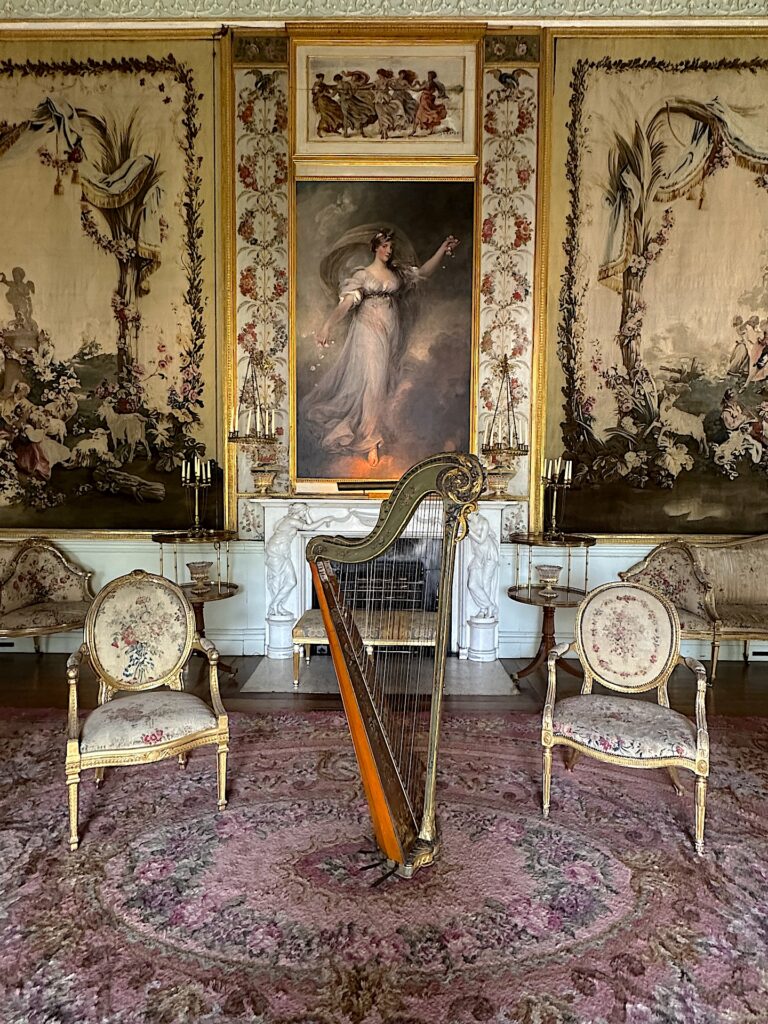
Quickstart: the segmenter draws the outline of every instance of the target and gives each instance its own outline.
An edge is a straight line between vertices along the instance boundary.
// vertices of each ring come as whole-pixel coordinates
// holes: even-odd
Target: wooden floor
[[[11,708],[67,708],[66,654],[0,654],[0,706]],[[768,717],[768,664],[745,664],[739,660],[719,663],[717,680],[708,695],[708,714]],[[241,688],[260,662],[260,657],[229,658],[238,675],[234,678],[225,672],[220,674],[222,697],[227,709],[253,713],[264,711],[341,709],[339,696],[288,692],[275,694],[241,693]],[[538,670],[520,682],[522,697],[493,697],[457,696],[446,698],[446,708],[466,712],[532,711],[541,709],[546,694],[546,676],[544,670]],[[673,675],[669,687],[671,706],[686,714],[692,714],[695,695],[694,677],[688,670],[678,668]],[[186,680],[187,689],[205,696],[207,672],[203,659],[193,658]],[[88,667],[83,669],[79,694],[79,705],[84,710],[96,706],[98,688]],[[558,697],[578,693],[579,681],[561,673],[558,683]],[[503,661],[505,668],[511,672],[523,662]],[[654,690],[646,696],[653,700]]]

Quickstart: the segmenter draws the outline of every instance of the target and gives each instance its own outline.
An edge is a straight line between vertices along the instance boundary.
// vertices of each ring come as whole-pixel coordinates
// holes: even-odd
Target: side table
[[[532,672],[546,661],[548,653],[555,644],[555,613],[558,608],[576,608],[589,590],[589,549],[596,544],[596,537],[574,534],[564,534],[553,537],[543,534],[529,534],[514,534],[509,540],[516,545],[515,584],[506,591],[509,598],[520,603],[542,608],[542,622],[540,643],[533,659],[521,669],[511,675],[515,683]],[[534,551],[539,548],[546,549],[548,558],[553,548],[566,551],[566,574],[565,585],[552,587],[550,592],[546,592],[543,584],[532,583],[532,573],[535,567],[533,560]],[[581,676],[581,670],[571,666],[565,659],[561,659],[558,666],[572,675]],[[527,548],[527,557],[521,566],[520,548]],[[574,552],[582,557],[577,558],[578,565],[574,565]]]
[[[195,616],[195,626],[200,637],[205,637],[204,607],[206,603],[223,600],[233,597],[239,591],[239,586],[233,583],[219,581],[211,583],[207,590],[200,592],[195,591],[195,584],[191,583],[180,584],[180,588],[184,593],[192,606]],[[238,672],[229,663],[219,660],[218,665],[220,669],[234,676]]]
[[[151,535],[152,541],[160,545],[160,575],[165,575],[165,546],[170,546],[172,550],[174,580],[180,587],[194,609],[196,629],[199,635],[205,637],[204,607],[206,603],[228,599],[236,595],[240,587],[230,581],[230,541],[237,536],[234,530],[201,530],[157,533]],[[196,583],[179,583],[179,548],[187,545],[206,545],[214,550],[216,561],[216,573],[206,590],[195,590]],[[219,660],[219,668],[235,676],[237,670],[227,663]],[[225,560],[225,572],[222,576],[222,545],[224,550]]]

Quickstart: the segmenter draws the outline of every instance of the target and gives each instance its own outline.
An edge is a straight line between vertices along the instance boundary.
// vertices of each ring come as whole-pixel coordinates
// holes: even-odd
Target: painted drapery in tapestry
[[[768,102],[768,43],[744,38],[616,39],[558,39],[553,125],[566,125],[566,132],[553,132],[553,158],[549,328],[549,449],[557,455],[561,448],[576,459],[575,489],[568,497],[567,526],[607,533],[726,533],[765,530],[768,526]]]
[[[0,301],[0,527],[157,529],[188,525],[178,469],[185,454],[216,455],[216,396],[214,320],[207,279],[213,272],[213,42],[175,39],[149,45],[123,41],[9,43],[0,70],[0,216],[3,226]]]

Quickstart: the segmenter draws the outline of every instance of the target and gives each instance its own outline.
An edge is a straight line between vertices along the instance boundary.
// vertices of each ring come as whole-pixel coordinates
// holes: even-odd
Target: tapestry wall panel
[[[148,43],[104,38],[88,41],[5,41],[0,69],[0,368],[0,528],[163,530],[188,525],[179,467],[185,455],[217,456],[217,394],[213,278],[215,245],[213,232],[214,152],[213,42],[174,38]],[[223,513],[217,487],[208,509],[212,522]]]
[[[570,453],[576,460],[575,487],[567,500],[567,526],[604,533],[737,533],[768,530],[768,68],[768,39],[744,36],[608,37],[555,38],[548,330],[549,344],[548,454]]]

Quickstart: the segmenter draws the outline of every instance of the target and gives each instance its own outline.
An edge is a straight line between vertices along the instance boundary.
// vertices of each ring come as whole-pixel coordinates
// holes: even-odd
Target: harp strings
[[[439,496],[431,495],[421,501],[403,536],[393,543],[384,555],[367,563],[332,563],[339,587],[339,600],[352,647],[416,820],[424,806],[425,768],[430,706],[434,675],[434,654],[438,593],[444,529],[444,506]]]

